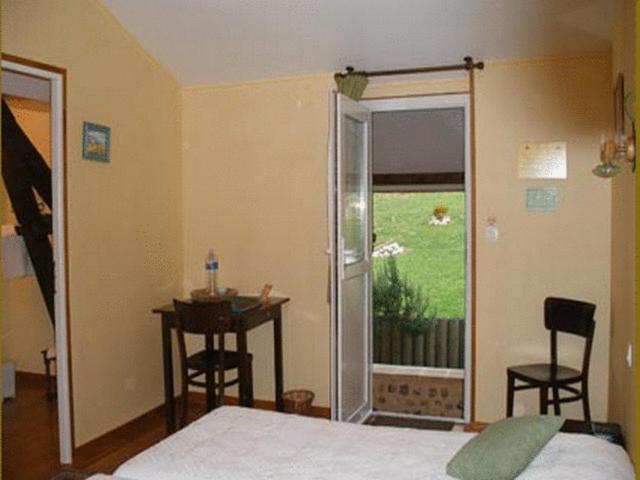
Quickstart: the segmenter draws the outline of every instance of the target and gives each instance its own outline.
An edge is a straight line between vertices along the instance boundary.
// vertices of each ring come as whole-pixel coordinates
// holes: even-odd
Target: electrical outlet
[[[628,367],[631,368],[633,364],[633,345],[629,342],[627,349],[626,357],[625,359]]]

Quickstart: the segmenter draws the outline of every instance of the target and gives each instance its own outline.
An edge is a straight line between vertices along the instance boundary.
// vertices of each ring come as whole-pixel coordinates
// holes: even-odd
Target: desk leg
[[[165,420],[167,433],[171,434],[175,432],[175,405],[173,379],[172,350],[171,332],[170,319],[162,318],[162,345],[163,357],[164,379],[165,407]]]
[[[282,412],[284,411],[283,387],[283,365],[282,342],[282,331],[281,310],[279,309],[273,320],[274,346],[274,360],[275,382],[275,399],[277,411]]]
[[[252,368],[246,360],[241,363],[241,370],[239,373],[239,405],[252,408],[254,404],[253,396],[248,387],[247,382],[250,373],[248,368]],[[238,353],[243,359],[247,359],[247,335],[246,330],[243,329],[236,332],[236,337],[237,349]]]
[[[207,360],[205,375],[205,380],[206,386],[205,390],[206,396],[206,411],[209,412],[215,408],[216,404],[221,405],[224,403],[224,399],[220,398],[217,404],[216,399],[217,382],[216,377],[217,371],[213,370],[213,363],[209,364]],[[207,353],[207,358],[209,359],[213,358],[214,353],[214,340],[212,336],[206,336],[205,341],[205,349]]]

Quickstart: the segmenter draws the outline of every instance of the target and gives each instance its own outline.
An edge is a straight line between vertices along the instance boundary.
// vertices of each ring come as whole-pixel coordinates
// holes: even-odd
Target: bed
[[[339,479],[359,480],[420,479],[439,480],[452,479],[445,473],[447,461],[475,434],[460,432],[447,432],[337,423],[326,420],[237,407],[221,407],[121,465],[115,473],[115,480],[166,480]],[[558,433],[518,478],[522,480],[632,480],[635,474],[624,449],[589,435]],[[93,476],[92,480],[114,478]]]

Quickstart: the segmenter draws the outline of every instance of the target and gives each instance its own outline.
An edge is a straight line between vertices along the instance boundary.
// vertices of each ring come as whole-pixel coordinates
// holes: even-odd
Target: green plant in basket
[[[433,210],[433,216],[440,220],[441,220],[447,215],[449,210],[447,206],[443,205],[437,205]]]

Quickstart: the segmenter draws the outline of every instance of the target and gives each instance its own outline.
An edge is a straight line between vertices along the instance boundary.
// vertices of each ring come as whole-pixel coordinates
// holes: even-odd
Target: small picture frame
[[[88,122],[83,122],[83,158],[107,163],[110,162],[110,127],[105,126]]]
[[[558,193],[558,189],[555,187],[540,187],[536,188],[526,188],[526,207],[529,212],[541,212],[548,213],[557,211]]]

